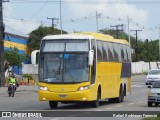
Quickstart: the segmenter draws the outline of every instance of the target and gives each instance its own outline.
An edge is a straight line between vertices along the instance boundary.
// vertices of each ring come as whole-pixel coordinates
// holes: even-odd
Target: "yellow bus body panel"
[[[93,100],[93,96],[94,96],[96,95],[92,95],[92,92],[94,88],[94,86],[91,86],[90,89],[86,90],[78,91],[79,87],[84,86],[88,86],[89,84],[89,82],[82,83],[78,84],[51,84],[43,83],[39,82],[39,86],[44,86],[48,88],[48,90],[47,91],[41,90],[38,91],[39,95],[39,100],[42,101],[50,101],[48,100],[57,101],[89,101]]]
[[[119,91],[121,80],[120,78],[121,74],[122,63],[116,63],[112,62],[114,63],[108,62],[99,62],[97,65],[97,79],[96,77],[98,84],[102,85],[101,86],[101,98],[103,99],[107,98],[111,98],[118,97],[119,95]]]

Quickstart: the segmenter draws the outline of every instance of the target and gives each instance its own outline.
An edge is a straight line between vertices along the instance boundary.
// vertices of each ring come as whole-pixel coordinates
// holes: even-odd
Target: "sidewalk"
[[[21,85],[17,88],[16,92],[29,91],[36,91],[37,93],[38,89],[38,86],[36,85]],[[6,93],[7,89],[7,87],[0,87],[0,95],[2,93]]]

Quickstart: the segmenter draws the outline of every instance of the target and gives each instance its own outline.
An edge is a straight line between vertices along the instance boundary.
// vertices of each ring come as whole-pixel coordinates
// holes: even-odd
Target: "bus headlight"
[[[89,89],[90,86],[82,86],[78,88],[78,91],[86,90]]]
[[[47,91],[48,89],[48,88],[43,86],[39,86],[39,90],[42,90]]]

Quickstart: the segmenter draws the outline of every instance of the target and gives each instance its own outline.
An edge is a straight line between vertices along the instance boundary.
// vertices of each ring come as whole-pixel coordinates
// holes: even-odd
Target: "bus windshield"
[[[78,83],[85,82],[89,81],[89,75],[88,58],[88,54],[86,53],[78,53],[74,54],[68,53],[70,54],[58,53],[42,53],[42,55],[40,58],[41,63],[40,66],[40,80],[41,82],[52,83]]]

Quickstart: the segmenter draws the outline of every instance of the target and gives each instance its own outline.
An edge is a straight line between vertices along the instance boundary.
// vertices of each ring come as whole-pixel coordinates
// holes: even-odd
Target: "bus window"
[[[103,43],[102,46],[103,55],[103,59],[104,61],[108,61],[108,53],[107,42],[101,42]]]
[[[114,61],[114,57],[113,44],[112,43],[108,43],[108,55],[109,61]]]
[[[97,59],[101,61],[102,59],[103,61],[103,59],[102,46],[101,41],[97,41]]]

